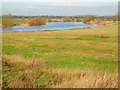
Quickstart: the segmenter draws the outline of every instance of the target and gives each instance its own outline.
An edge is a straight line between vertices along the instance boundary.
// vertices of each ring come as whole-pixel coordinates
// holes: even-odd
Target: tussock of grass
[[[25,66],[28,66],[28,67],[31,66],[31,65],[34,67],[38,67],[39,66],[39,67],[48,67],[46,65],[47,62],[44,61],[44,60],[41,60],[41,59],[32,59],[32,58],[28,58],[28,59],[23,58],[22,56],[18,56],[18,55],[12,55],[12,56],[9,56],[9,55],[3,55],[3,60],[4,58],[7,58],[8,61],[12,62],[12,63],[22,63],[22,64],[25,64]],[[33,64],[33,65],[32,65]]]

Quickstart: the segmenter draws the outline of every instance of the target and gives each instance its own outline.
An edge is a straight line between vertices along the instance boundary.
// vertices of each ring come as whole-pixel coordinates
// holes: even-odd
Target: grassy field
[[[17,23],[27,23],[29,21],[27,20],[15,20],[12,22]],[[2,20],[0,20],[0,23],[2,23]]]
[[[4,88],[9,87],[14,87],[18,88],[19,87],[35,87],[33,88],[40,87],[42,88],[47,87],[59,87],[57,88],[65,87],[70,88],[68,87],[90,88],[94,87],[101,88],[110,87],[114,88],[118,87],[117,79],[118,57],[118,25],[113,25],[111,26],[107,26],[95,27],[80,29],[81,28],[66,30],[39,31],[23,32],[4,32],[2,33],[2,37],[3,67],[3,86]]]
[[[27,23],[29,21],[27,20],[15,20],[12,22],[17,23]]]

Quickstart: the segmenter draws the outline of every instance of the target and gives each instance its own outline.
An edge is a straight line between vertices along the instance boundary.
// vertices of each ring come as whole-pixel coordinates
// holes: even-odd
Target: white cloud
[[[114,3],[110,4],[106,4],[92,3],[87,3],[89,2],[85,3],[87,2],[80,2],[82,3],[79,2],[77,3],[69,1],[67,2],[61,2],[57,3],[59,2],[51,3],[51,6],[55,6],[58,7],[56,6],[61,7],[66,6],[75,7],[79,7],[77,6],[82,7],[98,7],[109,6],[118,5],[116,3],[112,4]]]
[[[21,3],[23,2],[19,3],[18,2],[12,3],[3,3],[4,10],[3,11],[4,14],[9,13],[11,13],[15,15],[84,15],[88,14],[101,15],[113,15],[117,12],[117,8],[118,8],[116,4],[117,3],[100,3],[86,2],[88,3],[82,2],[83,3],[77,2],[71,2],[71,0],[65,2],[61,2],[57,3],[59,2],[54,3],[56,2],[46,3],[30,3],[32,2],[28,3]]]

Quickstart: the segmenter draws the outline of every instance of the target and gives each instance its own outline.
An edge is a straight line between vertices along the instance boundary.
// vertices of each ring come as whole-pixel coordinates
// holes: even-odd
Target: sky
[[[47,2],[69,2],[67,1],[76,2],[118,2],[120,0],[3,0],[3,2],[44,2],[42,1]]]
[[[46,15],[61,16],[69,16],[86,15],[91,15],[108,16],[115,15],[118,11],[118,1],[120,0],[3,0],[2,3],[2,7],[0,5],[0,8],[2,8],[2,13],[1,11],[0,11],[3,15],[6,14],[11,13],[13,15],[30,16]]]

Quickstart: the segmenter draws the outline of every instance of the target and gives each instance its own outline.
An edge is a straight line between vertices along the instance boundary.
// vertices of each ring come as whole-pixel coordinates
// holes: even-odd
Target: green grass
[[[3,32],[2,35],[2,43],[3,61],[7,62],[9,66],[4,65],[3,68],[4,68],[3,73],[4,71],[3,78],[3,87],[19,87],[23,88],[27,87],[37,87],[41,88],[46,87],[51,87],[51,85],[55,84],[68,79],[69,77],[72,78],[74,77],[70,74],[71,75],[61,74],[59,75],[61,72],[56,73],[56,74],[52,72],[52,68],[56,69],[56,72],[58,71],[57,70],[67,68],[71,70],[86,70],[97,71],[95,72],[101,71],[107,73],[111,73],[115,72],[118,67],[118,25],[111,25],[113,26],[95,27],[87,28],[83,29],[79,28],[70,30],[57,30],[50,32],[52,31],[24,32]],[[38,60],[42,60],[46,62],[49,67],[45,71],[42,69],[40,67],[41,62]],[[29,63],[31,60],[37,59],[36,62],[38,65],[32,65],[35,63]],[[102,35],[110,38],[101,38]],[[20,58],[21,55],[24,58]],[[5,57],[4,55],[9,55]],[[17,62],[19,61],[19,58],[21,62]],[[90,74],[93,72],[89,73]]]
[[[25,20],[15,20],[12,22],[17,23],[27,23],[29,21]]]
[[[55,67],[80,68],[84,68],[99,69],[103,69],[110,71],[114,71],[117,66],[117,44],[118,40],[117,31],[117,25],[112,25],[114,26],[96,27],[84,29],[71,30],[55,31],[49,31],[29,32],[4,32],[3,35],[3,53],[4,53],[8,55],[22,55],[26,58],[30,58],[32,57],[36,58],[40,58],[46,61],[51,65],[53,64]],[[108,36],[110,37],[108,38],[100,38],[101,35]]]
[[[10,68],[3,67],[5,68],[4,71],[6,74],[6,76],[5,74],[2,80],[3,80],[3,87],[5,88],[9,87],[6,85],[10,85],[9,82],[13,81],[18,83],[15,84],[11,83],[13,86],[8,86],[11,87],[19,87],[26,88],[31,85],[31,86],[36,85],[42,88],[46,87],[50,87],[50,85],[54,82],[48,82],[48,80],[54,81],[55,77],[56,76],[50,76],[50,74],[48,73],[44,73],[40,71],[36,72],[38,73],[32,74],[31,72],[31,76],[28,72],[27,74],[24,70],[21,69],[25,66],[17,65],[17,66],[12,63],[10,64],[9,62]],[[30,81],[28,83],[28,79],[29,80],[31,79],[34,81]],[[22,71],[22,73],[17,72],[19,71]],[[22,80],[22,84],[21,82]],[[11,79],[12,77],[12,80]],[[26,85],[28,86],[25,86]]]
[[[101,38],[101,36],[99,35],[82,35],[82,36],[75,38],[36,38],[37,41],[46,39],[50,39],[63,40],[80,40],[93,41],[106,42],[117,42],[118,41],[118,37],[116,36],[112,36],[108,38]]]
[[[12,22],[17,23],[27,23],[29,21],[25,20],[15,20]],[[1,23],[2,23],[1,19],[0,22]]]

